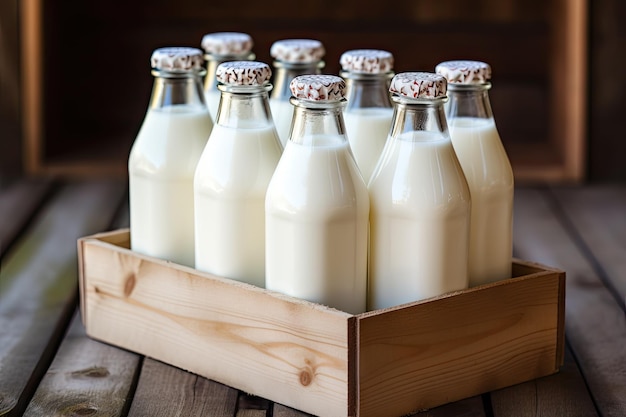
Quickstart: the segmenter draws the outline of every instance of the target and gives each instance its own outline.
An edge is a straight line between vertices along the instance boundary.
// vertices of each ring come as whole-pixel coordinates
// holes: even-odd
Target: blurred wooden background
[[[625,102],[623,80],[609,76],[618,70],[625,36],[618,17],[626,17],[626,7],[618,0],[506,0],[480,0],[470,3],[457,0],[398,0],[394,2],[363,0],[301,2],[286,9],[282,1],[253,2],[248,0],[220,3],[192,0],[178,0],[85,2],[76,0],[7,0],[0,5],[0,111],[0,171],[60,175],[125,175],[128,152],[146,111],[152,83],[149,65],[150,54],[156,47],[177,45],[198,46],[204,33],[223,31],[245,31],[254,38],[256,59],[270,63],[269,48],[273,41],[284,38],[305,37],[320,39],[327,49],[325,73],[338,73],[340,53],[351,48],[383,48],[394,53],[397,71],[432,70],[439,61],[450,59],[479,59],[491,63],[493,70],[492,104],[500,132],[514,167],[517,182],[572,182],[626,179],[626,166],[618,158],[626,146],[617,129],[617,112]]]

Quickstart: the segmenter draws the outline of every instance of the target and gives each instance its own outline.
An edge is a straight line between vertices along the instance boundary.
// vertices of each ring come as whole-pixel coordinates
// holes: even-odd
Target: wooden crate
[[[236,388],[315,415],[377,417],[404,415],[557,372],[563,362],[564,328],[565,272],[516,259],[513,264],[514,278],[397,307],[354,315],[238,282],[218,277],[169,262],[137,254],[129,249],[130,236],[127,228],[83,238],[78,241],[80,284],[81,314],[89,336],[145,355]]]

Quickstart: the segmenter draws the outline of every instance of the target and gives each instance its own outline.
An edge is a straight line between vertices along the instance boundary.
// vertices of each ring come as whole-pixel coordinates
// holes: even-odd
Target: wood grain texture
[[[626,332],[626,317],[621,307],[609,289],[605,286],[587,257],[572,240],[572,236],[579,234],[575,224],[563,220],[564,208],[560,206],[557,199],[545,189],[528,189],[516,189],[514,228],[514,246],[516,255],[550,264],[563,269],[567,272],[566,321],[566,335],[574,355],[579,364],[599,413],[602,417],[626,415]]]
[[[397,416],[466,398],[556,372],[560,364],[559,324],[562,305],[560,301],[565,278],[560,274],[556,272],[515,278],[426,301],[402,308],[388,310],[381,314],[374,312],[358,317],[359,353],[359,413],[360,417]]]
[[[129,250],[92,239],[82,241],[82,265],[83,287],[86,297],[83,308],[87,331],[90,336],[121,346],[259,396],[272,399],[295,408],[327,416],[345,415],[348,404],[348,323],[352,316],[343,312],[273,293],[245,284],[221,278],[167,262],[135,254]]]
[[[143,364],[137,387],[128,416],[133,417],[169,417],[178,416],[182,417],[191,416],[234,417],[236,411],[238,391],[234,389],[191,373],[183,371],[174,367],[146,357]]]
[[[416,417],[487,417],[484,410],[482,397],[478,396],[477,396],[447,404],[415,414]]]
[[[0,280],[0,398],[0,415],[7,413],[20,415],[26,407],[27,402],[48,365],[71,317],[76,299],[76,238],[106,228],[109,224],[118,205],[122,189],[118,182],[100,181],[72,183],[62,187],[37,218],[23,238],[5,257]]]
[[[31,220],[46,199],[53,191],[53,181],[45,178],[38,179],[32,178],[20,178],[0,186],[0,219],[4,219],[0,223],[0,257],[5,254],[8,249]]]
[[[625,311],[626,295],[626,253],[626,185],[598,185],[583,188],[561,187],[552,189],[553,193],[565,215],[565,220],[570,230],[576,234],[572,238],[592,264],[599,277],[611,291],[616,301]]]
[[[124,416],[128,406],[127,402],[134,387],[134,378],[141,358],[135,354],[88,338],[77,314],[76,313],[70,328],[58,350],[53,361],[37,389],[24,415],[30,417],[47,417],[51,415],[71,415]]]
[[[494,417],[560,416],[577,417],[595,417],[597,414],[581,373],[569,349],[566,349],[565,362],[559,373],[541,378],[511,387],[491,392],[490,396]]]
[[[293,409],[280,404],[274,404],[273,408],[273,412],[272,416],[275,417],[314,417],[310,414],[306,413]]]

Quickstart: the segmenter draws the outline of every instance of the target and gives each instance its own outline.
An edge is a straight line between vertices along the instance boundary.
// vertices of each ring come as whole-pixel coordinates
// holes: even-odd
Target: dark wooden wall
[[[590,2],[590,70],[589,89],[590,95],[589,122],[589,163],[590,179],[598,181],[626,181],[626,133],[623,122],[626,115],[626,47],[626,3],[622,0],[595,0]]]
[[[480,0],[470,3],[458,0],[398,0],[392,3],[374,0],[318,1],[285,3],[281,0],[270,0],[264,3],[247,0],[225,3],[194,0],[155,0],[91,2],[76,0],[43,0],[44,145],[41,150],[46,160],[64,159],[70,154],[107,156],[116,161],[125,158],[146,110],[152,82],[149,70],[149,56],[154,48],[170,45],[198,46],[204,33],[220,31],[244,31],[254,36],[257,59],[270,63],[269,48],[274,40],[291,37],[308,37],[320,39],[326,46],[326,72],[337,73],[340,53],[351,48],[381,48],[391,50],[396,58],[396,71],[430,70],[441,60],[463,58],[486,60],[494,69],[492,103],[505,146],[545,142],[550,133],[549,125],[554,109],[549,96],[552,1],[534,0]],[[589,124],[587,165],[588,179],[626,181],[626,165],[621,161],[626,145],[618,126],[626,99],[626,79],[621,76],[624,61],[626,4],[620,0],[589,0],[590,21],[589,41]],[[0,2],[0,174],[22,171],[21,135],[18,0]]]
[[[18,0],[1,0],[0,5],[0,180],[3,176],[14,175],[21,171],[20,103],[19,43],[18,28]]]
[[[507,143],[542,141],[548,134],[549,101],[546,97],[549,68],[549,3],[541,0],[523,1],[478,1],[471,4],[457,0],[437,1],[399,0],[393,3],[370,0],[291,2],[272,0],[263,3],[247,0],[235,2],[213,2],[194,0],[121,1],[93,2],[67,0],[45,2],[45,62],[46,156],[53,159],[77,148],[101,147],[102,142],[121,149],[122,156],[128,151],[145,112],[152,83],[149,65],[150,53],[157,47],[176,45],[199,46],[204,33],[220,31],[241,31],[249,33],[255,41],[254,51],[258,59],[270,63],[269,48],[274,41],[282,38],[309,37],[321,40],[327,48],[325,73],[338,73],[340,53],[353,48],[383,48],[395,53],[396,71],[421,70],[432,71],[438,62],[448,59],[480,59],[491,63],[494,73],[492,98],[502,135]],[[526,114],[523,121],[516,120],[519,114]]]

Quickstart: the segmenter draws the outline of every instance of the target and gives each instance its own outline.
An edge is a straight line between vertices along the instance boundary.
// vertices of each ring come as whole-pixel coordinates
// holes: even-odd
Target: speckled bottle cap
[[[290,90],[295,98],[319,102],[324,101],[339,101],[344,98],[346,85],[345,81],[340,77],[332,75],[318,75],[313,74],[297,76],[290,82]]]
[[[447,87],[446,79],[442,76],[437,74],[426,72],[405,72],[395,75],[391,82],[389,89],[390,92],[409,98],[424,99],[434,99],[446,97]]]
[[[154,50],[151,57],[151,62],[152,68],[159,70],[174,71],[178,71],[185,72],[195,70],[201,70],[203,67],[203,54],[200,49],[188,47],[167,47]]]
[[[480,61],[462,60],[455,60],[453,61],[446,61],[439,64],[435,67],[435,72],[445,77],[450,84],[483,84],[488,82],[491,78],[491,67],[486,63]]]
[[[280,40],[273,43],[270,49],[270,55],[277,60],[290,63],[312,63],[320,61],[323,57],[325,53],[325,49],[320,41],[311,39],[288,39],[284,40]]]
[[[266,63],[255,61],[233,61],[220,64],[216,70],[216,78],[218,82],[229,85],[252,86],[262,85],[268,82],[272,74],[270,66]]]
[[[340,58],[340,63],[344,71],[356,73],[376,74],[385,73],[392,71],[394,63],[394,57],[390,52],[382,50],[368,49],[361,49],[359,50],[352,50],[344,52]]]
[[[237,32],[218,32],[214,33],[206,34],[202,39],[201,45],[205,52],[211,54],[223,56],[236,55],[242,55],[250,53],[253,46],[253,40],[248,34]]]

